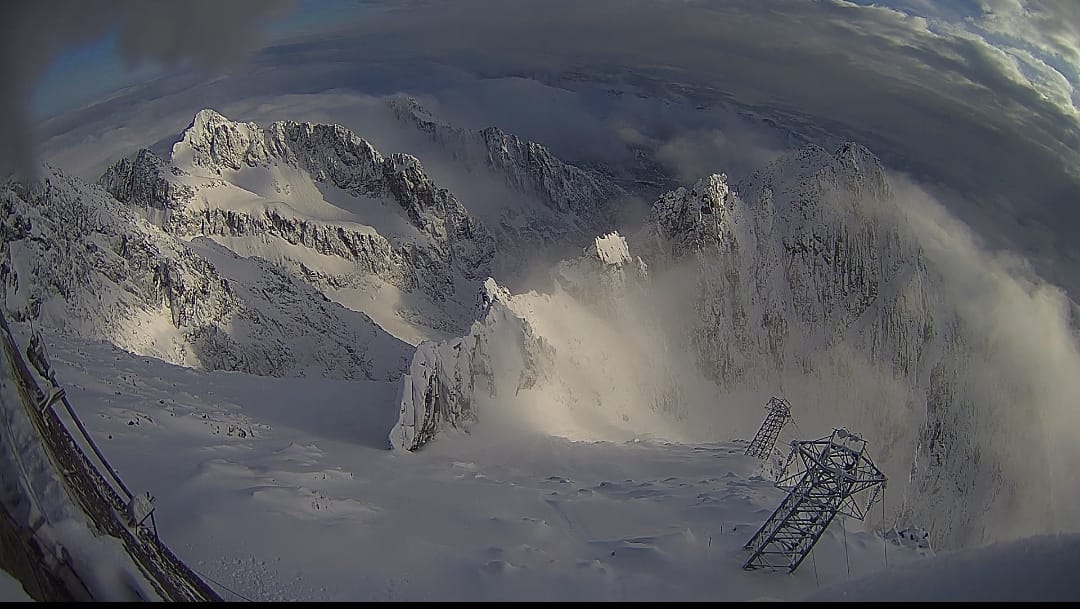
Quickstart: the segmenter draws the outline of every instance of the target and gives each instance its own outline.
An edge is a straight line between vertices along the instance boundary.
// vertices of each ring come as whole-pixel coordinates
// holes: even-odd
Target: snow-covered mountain
[[[405,154],[384,155],[342,126],[278,121],[266,127],[230,121],[210,109],[199,112],[164,159],[145,148],[113,164],[98,181],[104,192],[50,167],[39,185],[9,181],[5,191],[11,209],[4,238],[6,309],[20,319],[34,318],[67,333],[107,339],[121,346],[178,363],[278,375],[310,373],[351,376],[358,364],[369,377],[397,376],[408,343],[459,334],[474,320],[473,299],[483,280],[490,275],[498,247],[522,262],[533,254],[522,234],[497,225],[496,237],[449,191],[432,182],[417,159]],[[506,152],[483,170],[500,172],[523,198],[546,200],[539,210],[526,208],[527,224],[560,226],[556,218],[589,218],[589,231],[600,225],[603,206],[618,189],[554,157],[542,147],[493,130],[467,132],[442,125],[468,146],[477,142]],[[343,307],[303,306],[288,312],[271,346],[245,348],[247,337],[269,330],[252,331],[232,318],[278,317],[276,298],[321,300],[324,295]],[[286,337],[310,331],[283,329],[299,322],[304,310],[330,311],[314,323],[349,346],[343,353],[309,345],[310,356],[296,356]],[[103,240],[119,253],[119,262],[108,256],[85,257],[50,244],[57,241],[71,248]],[[131,253],[145,250],[161,254],[148,263],[130,262]],[[365,346],[374,340],[387,353],[368,358]],[[30,235],[29,220],[38,214],[50,219]],[[159,264],[146,277],[126,266]],[[94,221],[65,223],[60,218],[74,213]],[[558,244],[567,231],[541,238]],[[461,158],[464,169],[476,170],[472,159]],[[353,327],[363,327],[370,337],[355,336]],[[594,196],[601,199],[592,211],[588,203]],[[164,309],[155,311],[161,290]],[[32,256],[33,247],[48,253]]]
[[[495,245],[485,227],[448,191],[431,182],[417,159],[405,154],[382,155],[367,142],[341,126],[277,121],[264,129],[252,123],[235,123],[208,109],[200,112],[164,161],[146,149],[111,166],[99,181],[109,192],[173,235],[183,238],[205,236],[243,256],[258,256],[282,264],[349,308],[366,313],[397,337],[412,343],[422,336],[461,331],[471,303],[462,304],[462,284],[470,301],[479,282],[489,275]]]
[[[144,220],[100,188],[46,165],[41,179],[30,184],[12,179],[0,186],[0,236],[0,297],[5,314],[17,320],[31,320],[71,335],[107,341],[134,352],[159,357],[169,362],[209,369],[234,370],[272,376],[318,375],[341,378],[391,379],[399,376],[410,347],[387,333],[366,316],[331,302],[316,290],[262,259],[242,258],[206,239],[183,241]]]
[[[849,143],[832,152],[811,145],[780,158],[735,187],[719,174],[660,196],[648,225],[628,242],[603,237],[582,259],[561,264],[561,281],[553,294],[505,294],[501,316],[479,320],[466,339],[420,349],[440,354],[439,383],[432,382],[433,367],[413,367],[404,387],[439,386],[459,404],[453,412],[436,402],[429,403],[456,426],[469,425],[452,414],[465,411],[482,421],[512,413],[552,432],[592,439],[629,439],[643,434],[678,440],[700,440],[712,434],[752,434],[765,396],[781,392],[794,402],[796,418],[816,431],[845,424],[864,433],[891,479],[892,517],[930,528],[935,543],[947,548],[1021,534],[1049,510],[1049,481],[1044,474],[1017,483],[1015,456],[1000,448],[1003,427],[1019,442],[1033,441],[1042,433],[1040,417],[1022,403],[1022,392],[987,374],[998,365],[986,339],[970,328],[957,304],[943,296],[946,276],[925,253],[892,194],[881,163],[863,147]],[[485,358],[466,346],[476,337],[521,347],[521,328],[529,328],[533,341],[549,346],[543,366],[525,364],[537,358]],[[469,394],[477,360],[500,369],[494,376],[540,378],[526,390],[514,389],[496,396]],[[602,269],[648,268],[644,286],[608,278]],[[414,396],[400,422],[407,427],[422,419]],[[565,274],[566,269],[593,269],[583,282],[580,272]],[[1026,458],[1036,464],[1047,456],[1036,452]],[[635,251],[645,262],[629,264]]]
[[[496,270],[502,280],[512,280],[517,275],[534,271],[536,266],[553,263],[589,241],[597,234],[615,227],[627,210],[627,198],[632,194],[602,172],[577,166],[561,159],[540,143],[524,140],[497,127],[470,129],[455,126],[438,119],[411,97],[393,97],[387,103],[392,116],[401,124],[420,135],[429,154],[452,169],[453,189],[464,201],[470,212],[488,227],[496,241],[499,253]]]
[[[589,221],[608,213],[607,203],[623,194],[623,190],[604,177],[563,161],[541,144],[531,141],[525,141],[494,126],[478,130],[465,129],[442,122],[425,110],[414,97],[392,98],[388,103],[398,119],[425,133],[468,170],[487,168],[501,177],[507,185],[519,192],[536,195],[542,204],[559,213],[558,225],[570,221],[589,226]]]
[[[1019,442],[1036,443],[1043,421],[1004,371],[994,346],[943,288],[951,280],[939,259],[926,252],[876,158],[863,147],[849,143],[832,152],[811,145],[784,155],[735,186],[720,174],[660,195],[645,226],[625,238],[604,226],[618,190],[602,177],[558,160],[542,147],[493,129],[471,132],[436,121],[415,104],[398,100],[392,108],[470,171],[485,171],[527,198],[477,208],[434,182],[414,156],[386,155],[343,127],[282,121],[263,127],[201,111],[164,159],[145,149],[115,164],[92,187],[49,167],[39,183],[7,182],[2,193],[5,214],[0,265],[5,311],[78,336],[107,340],[132,351],[187,365],[279,376],[310,375],[386,380],[404,375],[392,445],[415,449],[445,428],[468,428],[472,423],[517,425],[577,439],[710,441],[752,434],[767,396],[785,394],[811,435],[841,424],[867,436],[892,482],[893,516],[931,530],[935,546],[962,545],[1017,534],[1049,508],[1048,473],[1017,478],[1017,457],[1000,446],[1005,429]],[[550,292],[511,294],[496,260],[509,257],[521,268],[542,259],[534,243],[576,246],[578,253],[549,268]],[[594,230],[585,248],[572,235]],[[531,222],[555,232],[522,232]],[[1046,455],[1028,456],[1036,471]]]

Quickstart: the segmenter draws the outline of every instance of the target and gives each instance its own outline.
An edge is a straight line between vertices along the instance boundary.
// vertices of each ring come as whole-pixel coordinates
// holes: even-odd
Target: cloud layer
[[[336,32],[264,47],[247,71],[212,81],[192,73],[138,87],[103,105],[55,119],[45,125],[49,155],[71,162],[76,146],[102,143],[101,132],[111,131],[125,143],[145,145],[180,129],[201,107],[247,104],[268,107],[281,95],[352,94],[379,96],[404,91],[422,98],[437,115],[454,124],[475,127],[493,125],[547,145],[569,160],[617,164],[635,161],[635,145],[654,156],[668,173],[688,182],[699,172],[727,172],[734,177],[778,149],[812,140],[830,149],[843,139],[864,143],[893,168],[906,171],[928,185],[993,248],[1009,248],[1033,259],[1042,274],[1080,295],[1080,249],[1073,237],[1080,229],[1080,126],[1074,106],[1076,8],[1072,2],[999,2],[931,4],[915,0],[889,2],[894,8],[827,2],[737,0],[733,2],[608,0],[580,3],[567,0],[492,2],[462,0],[452,3],[396,3]],[[131,43],[138,51],[157,58],[185,53],[184,38],[165,35],[160,45]],[[144,116],[153,135],[140,134],[137,125]],[[98,167],[117,156],[98,153]]]
[[[0,129],[5,135],[0,151],[0,175],[16,168],[31,172],[36,154],[36,139],[30,128],[29,100],[34,86],[52,62],[63,52],[94,42],[109,34],[115,35],[115,51],[129,67],[145,61],[158,62],[167,66],[189,64],[214,73],[256,49],[260,41],[258,26],[267,17],[281,13],[288,0],[238,0],[222,3],[211,0],[193,0],[181,3],[128,0],[54,0],[49,2],[6,2],[0,9],[0,79],[5,83],[0,99]]]

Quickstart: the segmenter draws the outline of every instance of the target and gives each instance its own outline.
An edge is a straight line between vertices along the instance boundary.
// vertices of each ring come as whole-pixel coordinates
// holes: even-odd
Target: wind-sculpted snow
[[[143,220],[101,189],[46,165],[42,181],[28,184],[10,180],[0,190],[0,205],[4,209],[0,248],[0,288],[5,312],[20,320],[29,319],[71,335],[108,341],[135,352],[186,365],[278,376],[315,374],[328,377],[391,379],[401,374],[408,346],[389,336],[366,317],[329,302],[322,294],[264,261],[239,258],[209,242],[184,243]]]
[[[465,429],[477,419],[477,398],[482,395],[491,400],[504,400],[534,386],[540,378],[548,376],[554,351],[512,307],[509,293],[489,278],[484,284],[477,301],[480,317],[463,338],[441,343],[423,342],[417,348],[408,374],[403,378],[399,421],[392,431],[390,441],[394,448],[417,450],[445,428]]]
[[[1070,333],[1056,326],[1068,305],[1042,283],[1019,281],[1013,267],[983,253],[933,207],[890,178],[868,149],[849,143],[832,152],[811,145],[782,156],[737,185],[716,174],[659,196],[644,227],[623,237],[605,224],[614,190],[607,180],[557,160],[542,148],[495,130],[476,132],[443,125],[412,104],[394,110],[467,168],[499,177],[501,191],[532,197],[477,212],[430,178],[416,157],[382,153],[341,126],[280,122],[266,126],[233,122],[210,110],[200,112],[166,160],[144,150],[110,168],[98,183],[120,201],[56,174],[36,189],[9,185],[5,193],[3,285],[6,309],[82,336],[97,337],[174,362],[276,375],[297,374],[403,379],[391,444],[415,451],[449,430],[520,428],[584,440],[662,439],[707,442],[752,435],[767,397],[780,393],[792,402],[801,435],[814,438],[841,424],[869,438],[876,459],[889,476],[887,525],[927,528],[935,547],[947,548],[1047,530],[1070,517],[1067,487],[1071,395],[1080,392],[1068,373],[1080,359]],[[500,264],[551,275],[550,292],[511,294]],[[542,243],[585,248],[548,268]],[[385,333],[418,346],[410,364],[406,346]],[[1038,310],[1046,319],[1020,323]]]
[[[972,337],[965,335],[957,304],[942,296],[943,275],[931,266],[890,191],[882,165],[861,146],[845,145],[832,154],[813,146],[784,157],[752,175],[746,183],[732,189],[720,175],[661,197],[654,208],[655,237],[666,245],[670,258],[658,257],[653,274],[688,271],[693,310],[689,327],[680,330],[695,350],[700,370],[726,392],[754,387],[785,388],[790,397],[828,425],[851,424],[868,435],[903,501],[898,509],[903,519],[930,527],[936,543],[947,546],[999,536],[1022,519],[1030,527],[1028,506],[1018,509],[1019,491],[1003,480],[1013,458],[991,447],[996,438],[986,431],[988,420],[1001,420],[1010,406],[987,399],[984,374]],[[1017,438],[1036,436],[1039,426],[1037,418],[1016,428]],[[999,523],[993,532],[983,532],[987,521]],[[1045,453],[1029,459],[1045,460]]]
[[[833,153],[811,146],[781,158],[733,188],[719,175],[661,197],[654,208],[653,239],[667,246],[652,264],[654,275],[684,273],[693,304],[689,327],[680,330],[696,353],[699,369],[725,392],[749,388],[783,388],[791,399],[827,425],[849,424],[867,435],[891,477],[901,519],[929,527],[936,543],[946,547],[1013,534],[1033,525],[1032,514],[1047,507],[1036,500],[1018,508],[1021,491],[1005,481],[1015,458],[994,448],[987,421],[1008,419],[1009,404],[991,398],[975,339],[966,333],[957,303],[942,296],[943,275],[927,258],[899,200],[892,195],[882,165],[863,147],[848,144]],[[1017,439],[1038,435],[1038,417],[1017,426]],[[1045,461],[1045,453],[1028,457]]]

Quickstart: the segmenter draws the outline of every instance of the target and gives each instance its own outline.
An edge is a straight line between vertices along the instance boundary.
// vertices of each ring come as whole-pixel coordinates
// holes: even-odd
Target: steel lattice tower
[[[820,538],[835,516],[839,514],[862,520],[886,484],[886,478],[866,452],[865,440],[842,429],[835,429],[830,436],[810,441],[794,441],[784,471],[776,485],[790,492],[744,547],[754,551],[743,565],[744,569],[767,568],[786,568],[793,573]]]
[[[769,412],[751,443],[747,448],[744,454],[755,458],[764,459],[768,458],[772,451],[781,430],[790,418],[791,407],[787,400],[773,396],[764,407]]]

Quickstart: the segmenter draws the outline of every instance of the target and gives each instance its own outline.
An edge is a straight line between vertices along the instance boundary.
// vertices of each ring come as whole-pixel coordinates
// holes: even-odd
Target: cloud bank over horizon
[[[294,103],[292,115],[270,111],[277,102],[304,96],[317,107],[326,106],[317,96],[369,98],[402,93],[418,96],[436,115],[457,126],[480,128],[492,125],[543,144],[570,161],[623,164],[644,148],[672,177],[687,182],[704,172],[726,172],[737,178],[778,151],[812,141],[830,148],[847,139],[865,144],[893,168],[908,173],[934,190],[993,247],[1012,249],[1036,261],[1048,277],[1080,294],[1080,279],[1063,270],[1080,265],[1080,251],[1071,238],[1080,228],[1080,119],[1075,106],[1077,9],[1069,2],[989,2],[938,4],[909,0],[867,6],[846,1],[628,2],[463,2],[368,3],[380,7],[333,30],[271,43],[255,53],[244,69],[216,79],[191,70],[130,88],[101,103],[44,121],[45,156],[85,177],[119,157],[179,132],[199,109],[211,106],[238,120],[304,119],[305,108]],[[350,125],[346,103],[323,119]]]
[[[290,0],[238,0],[224,4],[210,0],[192,0],[182,3],[123,0],[51,0],[47,2],[8,2],[0,8],[0,78],[5,84],[0,100],[0,128],[5,134],[5,142],[0,148],[0,173],[5,174],[14,168],[33,172],[38,145],[31,126],[30,99],[42,76],[57,59],[81,47],[99,42],[104,37],[112,38],[115,55],[131,70],[146,62],[154,62],[167,67],[190,65],[214,75],[258,48],[261,42],[258,27],[262,21],[282,12]]]

